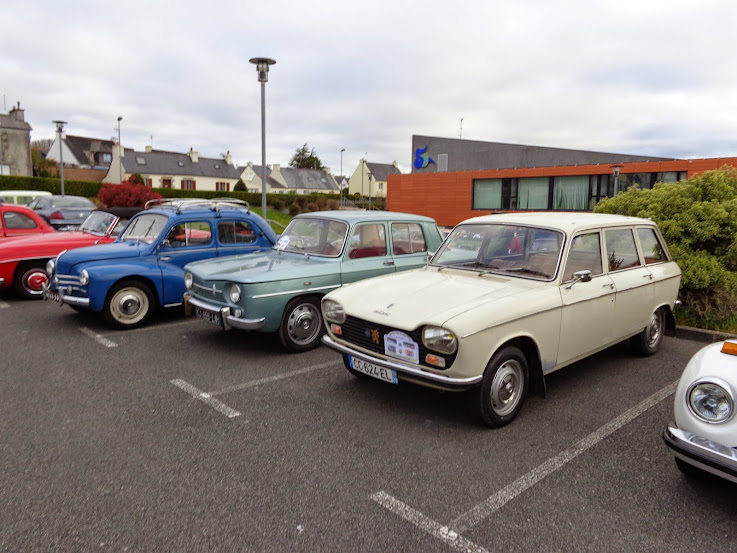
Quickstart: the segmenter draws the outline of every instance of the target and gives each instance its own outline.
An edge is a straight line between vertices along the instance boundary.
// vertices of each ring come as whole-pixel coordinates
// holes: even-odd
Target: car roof
[[[586,228],[609,227],[637,224],[655,226],[653,220],[627,216],[586,212],[518,212],[516,213],[503,213],[481,216],[465,220],[461,224],[519,224],[525,226],[535,226],[559,229],[569,233]]]
[[[327,210],[300,214],[293,219],[309,218],[313,218],[317,217],[334,219],[346,222],[350,224],[358,222],[369,222],[373,221],[377,222],[401,220],[399,221],[427,222],[435,224],[435,220],[426,216],[397,212],[379,211],[348,210]]]
[[[247,202],[235,199],[225,198],[206,199],[196,198],[184,198],[180,199],[164,198],[147,202],[144,211],[150,213],[157,213],[170,217],[174,215],[178,215],[190,217],[214,216],[218,214],[229,216],[249,214],[257,218],[258,215],[250,211],[250,207]]]

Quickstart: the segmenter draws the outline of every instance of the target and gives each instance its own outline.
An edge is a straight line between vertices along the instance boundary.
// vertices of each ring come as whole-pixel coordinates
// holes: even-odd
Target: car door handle
[[[614,289],[615,287],[614,283],[607,283],[609,284],[604,284],[603,287],[605,288],[609,287],[610,289]]]
[[[161,256],[160,259],[162,261],[167,261],[167,262],[172,260],[172,257],[170,256]]]
[[[647,274],[642,276],[644,277],[642,278],[649,278],[651,280],[655,277],[651,274]]]
[[[392,266],[395,265],[394,261],[384,261],[383,264],[388,266]]]

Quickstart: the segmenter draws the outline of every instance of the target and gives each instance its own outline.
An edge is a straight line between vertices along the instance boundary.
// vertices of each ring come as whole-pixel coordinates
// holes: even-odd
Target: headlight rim
[[[455,355],[458,350],[459,341],[455,333],[441,326],[429,325],[425,325],[422,329],[421,336],[423,345],[430,350],[445,355]],[[449,334],[452,338],[452,347],[449,349],[440,348],[435,344],[428,343],[428,339],[425,334],[429,330],[437,330]]]
[[[193,276],[191,272],[187,271],[184,276],[184,280],[185,288],[189,290],[190,289],[192,288],[193,282]]]
[[[46,270],[47,274],[51,277],[54,274],[56,266],[56,262],[53,258],[48,260],[46,266]]]
[[[327,299],[323,301],[322,308],[323,314],[326,320],[332,323],[339,324],[344,324],[346,320],[346,313],[341,303],[331,299]],[[337,316],[335,315],[336,311],[340,314]],[[332,311],[330,308],[332,305]]]
[[[79,281],[81,286],[86,286],[89,284],[90,278],[88,271],[86,269],[82,269],[82,271],[80,271],[79,277]]]
[[[240,287],[237,283],[232,283],[228,292],[228,297],[232,303],[237,304],[239,303],[242,297],[242,291]],[[236,292],[235,297],[234,296],[234,291]]]
[[[722,379],[717,377],[702,377],[691,383],[687,389],[685,396],[685,400],[690,413],[700,421],[709,424],[717,425],[724,424],[732,420],[735,416],[736,411],[735,407],[737,404],[736,399],[737,395],[731,385]],[[730,412],[728,416],[721,420],[710,420],[699,413],[693,406],[691,399],[693,391],[700,385],[709,384],[721,388],[726,394],[731,404],[730,408]]]

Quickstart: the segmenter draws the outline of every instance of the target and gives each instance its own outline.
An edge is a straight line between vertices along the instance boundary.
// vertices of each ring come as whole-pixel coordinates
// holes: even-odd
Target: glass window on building
[[[662,172],[656,174],[656,182],[671,183],[675,183],[679,181],[679,172]]]
[[[518,210],[545,210],[549,209],[548,200],[549,202],[549,177],[537,177],[535,178],[520,178],[518,182],[517,203]]]
[[[589,175],[581,176],[560,176],[554,177],[553,210],[585,210],[588,208],[589,180]]]
[[[619,176],[618,187],[618,191],[621,192],[625,191],[634,186],[636,186],[641,189],[648,189],[652,188],[652,173],[635,173],[633,174],[622,174]]]
[[[473,209],[486,210],[502,209],[502,179],[476,179],[473,184]]]

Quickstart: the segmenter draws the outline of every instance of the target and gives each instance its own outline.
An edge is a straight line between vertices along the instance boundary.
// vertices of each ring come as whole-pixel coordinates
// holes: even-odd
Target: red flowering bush
[[[108,207],[143,207],[147,201],[164,197],[143,184],[135,184],[128,179],[119,184],[114,184],[110,183],[103,185],[98,194],[98,200]]]

